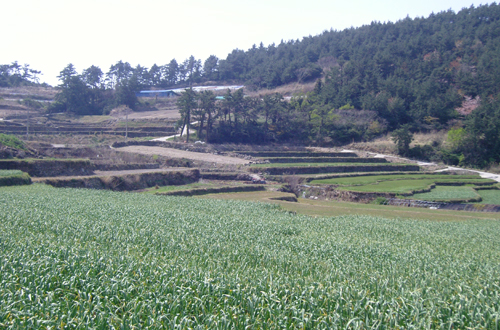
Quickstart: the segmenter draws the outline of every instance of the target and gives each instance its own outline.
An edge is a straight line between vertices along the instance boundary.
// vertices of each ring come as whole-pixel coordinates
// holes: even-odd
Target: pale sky
[[[144,0],[138,1],[118,0],[1,0],[1,10],[0,29],[1,33],[0,64],[9,64],[14,61],[30,64],[31,68],[42,71],[41,82],[58,85],[57,75],[69,63],[73,63],[79,73],[92,65],[99,66],[105,74],[111,65],[120,60],[129,62],[134,68],[137,64],[148,67],[154,64],[163,65],[175,58],[179,63],[191,55],[203,61],[212,54],[223,60],[234,48],[246,50],[262,42],[266,46],[272,43],[316,35],[331,29],[337,30],[369,24],[373,21],[395,22],[406,17],[426,17],[433,13],[451,9],[456,12],[465,7],[491,3],[491,1],[457,0],[382,0],[378,1],[360,0],[255,0],[251,1],[237,0]]]

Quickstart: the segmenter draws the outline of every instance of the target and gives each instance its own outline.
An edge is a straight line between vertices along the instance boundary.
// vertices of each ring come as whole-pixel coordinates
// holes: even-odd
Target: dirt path
[[[127,152],[148,155],[156,155],[174,158],[184,158],[194,160],[224,164],[231,164],[235,165],[242,164],[246,164],[250,162],[244,159],[226,156],[216,155],[211,154],[207,153],[202,153],[187,151],[171,148],[156,147],[146,146],[126,146],[128,147],[117,148],[116,150],[123,152]]]

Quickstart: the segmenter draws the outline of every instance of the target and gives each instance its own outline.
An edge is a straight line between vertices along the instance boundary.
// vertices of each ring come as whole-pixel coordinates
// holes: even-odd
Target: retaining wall
[[[248,168],[249,171],[255,173],[267,173],[271,175],[285,175],[308,174],[333,173],[362,172],[383,172],[402,171],[400,172],[417,171],[420,169],[418,165],[367,165],[365,166],[319,166],[297,167],[252,167]]]
[[[32,159],[28,159],[26,160],[0,160],[0,169],[12,170],[14,169],[23,171],[34,177],[43,177],[66,176],[89,175],[93,174],[94,166],[89,160],[54,160]]]
[[[106,189],[116,191],[130,191],[148,188],[155,186],[180,185],[197,182],[200,177],[200,172],[196,169],[191,170],[162,172],[134,174],[118,176],[99,176],[75,178],[64,178],[40,180],[38,181],[56,187],[84,188],[95,189]]]
[[[357,157],[357,154],[352,152],[293,152],[267,152],[245,151],[237,151],[236,153],[247,155],[254,157],[316,157]]]
[[[389,163],[385,158],[367,158],[345,157],[279,157],[275,158],[265,158],[271,163]]]
[[[31,178],[27,173],[23,173],[23,174],[14,175],[10,176],[0,176],[0,186],[5,186],[24,185],[28,185],[32,183]]]
[[[226,173],[210,172],[208,173],[204,172],[200,174],[202,179],[213,180],[223,180],[242,181],[250,181],[254,178],[249,174],[245,173]]]
[[[210,194],[217,193],[242,192],[259,191],[265,191],[265,186],[261,185],[248,185],[246,186],[219,187],[217,188],[198,188],[186,190],[166,192],[164,193],[158,193],[155,195],[176,196],[190,196]]]

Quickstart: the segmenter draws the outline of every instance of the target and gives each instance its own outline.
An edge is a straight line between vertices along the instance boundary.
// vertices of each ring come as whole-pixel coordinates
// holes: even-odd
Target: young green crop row
[[[378,329],[413,328],[479,328],[498,329],[500,325],[500,240],[500,223],[495,221],[441,222],[397,220],[352,216],[332,218],[314,218],[286,213],[274,205],[237,201],[206,200],[89,190],[59,189],[37,184],[29,186],[0,188],[0,328],[27,328],[38,329],[61,328],[155,328],[277,329],[282,328]]]
[[[475,184],[495,184],[494,180],[480,178],[479,175],[450,175],[416,174],[409,174],[405,175],[383,175],[342,177],[329,179],[315,180],[310,181],[313,184],[322,184],[341,185],[335,189],[357,192],[392,193],[398,193],[405,194],[428,189],[434,184],[438,185],[429,192],[415,193],[409,198],[413,199],[428,200],[463,200],[478,199],[481,194],[475,191],[472,186]],[[496,201],[500,196],[500,191],[495,190],[484,193],[488,196],[487,201]],[[454,184],[460,184],[463,186],[448,186]],[[443,183],[446,186],[438,186]]]
[[[429,192],[423,193],[415,194],[410,198],[421,200],[434,200],[432,201],[441,200],[460,200],[471,199],[479,197],[479,195],[472,187],[468,186],[437,186]]]

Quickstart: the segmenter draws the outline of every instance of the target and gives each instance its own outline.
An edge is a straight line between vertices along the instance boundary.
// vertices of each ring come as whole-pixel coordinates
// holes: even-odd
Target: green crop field
[[[500,205],[500,190],[493,189],[491,190],[477,190],[477,193],[481,196],[482,200],[481,204],[487,204]]]
[[[392,220],[366,216],[349,216],[313,218],[284,212],[276,205],[238,201],[168,197],[94,190],[61,189],[36,185],[0,188],[0,328],[47,329],[65,328],[102,329],[164,328],[271,329],[286,328],[375,329],[464,329],[471,328],[498,329],[500,325],[500,222],[495,220],[478,220],[442,222],[398,219]]]
[[[425,193],[414,194],[411,198],[419,200],[445,200],[462,199],[466,199],[477,198],[479,195],[473,188],[469,186],[437,186],[429,192]]]
[[[494,182],[493,180],[487,179],[483,179],[478,175],[440,175],[418,174],[406,174],[402,175],[369,175],[361,176],[341,177],[328,179],[312,180],[310,184],[319,184],[342,185],[357,185],[370,184],[382,181],[405,180],[419,180],[426,179],[431,180],[434,182],[438,181],[443,182],[443,181],[452,182]]]
[[[410,192],[414,190],[421,190],[429,187],[435,181],[428,179],[422,179],[420,180],[405,180],[383,181],[378,183],[356,186],[340,187],[339,190],[343,190],[365,192],[388,192],[399,193]]]

